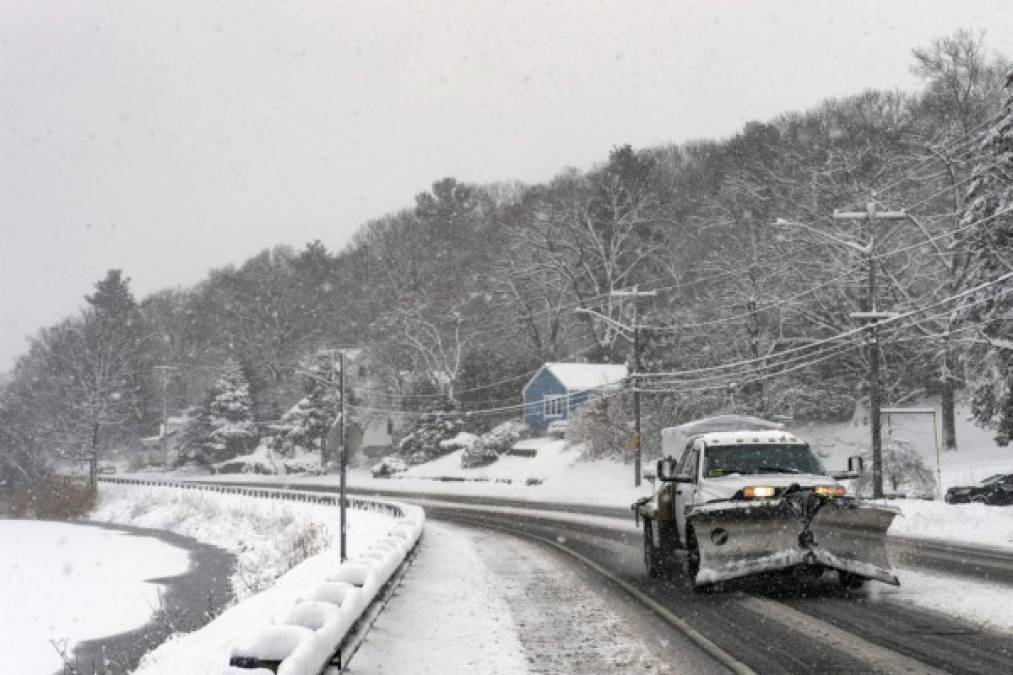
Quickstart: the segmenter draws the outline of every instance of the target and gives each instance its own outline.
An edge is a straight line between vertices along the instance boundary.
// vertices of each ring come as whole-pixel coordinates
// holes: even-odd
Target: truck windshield
[[[820,462],[807,445],[797,444],[738,444],[725,446],[707,446],[704,451],[704,476],[714,478],[732,474],[797,473],[824,475],[826,473]]]

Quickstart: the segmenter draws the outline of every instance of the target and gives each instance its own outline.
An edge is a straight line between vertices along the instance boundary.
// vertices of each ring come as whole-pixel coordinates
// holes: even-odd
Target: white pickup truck
[[[849,471],[831,476],[807,444],[774,423],[747,417],[721,416],[674,428],[682,446],[679,456],[659,460],[656,474],[662,485],[654,495],[632,505],[638,520],[643,519],[645,565],[650,576],[672,575],[679,567],[677,549],[685,550],[682,563],[687,581],[696,589],[722,581],[773,571],[784,571],[803,578],[816,578],[829,569],[836,570],[842,586],[855,589],[871,578],[898,586],[885,552],[885,534],[898,510],[848,495],[838,478],[852,478],[861,473],[861,458],[850,458]]]

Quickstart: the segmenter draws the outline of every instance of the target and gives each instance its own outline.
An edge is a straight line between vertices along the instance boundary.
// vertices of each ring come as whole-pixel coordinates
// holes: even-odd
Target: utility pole
[[[340,352],[340,369],[339,376],[340,398],[340,441],[341,447],[339,464],[340,520],[340,561],[344,563],[347,559],[346,500],[347,484],[347,441],[345,385],[346,359],[345,349]]]
[[[877,220],[908,220],[906,211],[879,211],[873,195],[873,199],[869,201],[865,212],[844,212],[835,210],[833,216],[837,220],[863,220],[867,236],[867,244],[861,247],[867,258],[867,311],[849,314],[853,319],[871,322],[868,353],[869,363],[868,381],[870,404],[871,445],[873,469],[873,498],[883,498],[883,492],[881,405],[880,364],[879,332],[878,325],[880,320],[892,317],[892,313],[876,311],[877,293],[875,239],[874,227]]]
[[[167,400],[168,374],[170,370],[175,370],[177,366],[167,365],[157,365],[152,368],[161,372],[162,380],[163,401],[162,412],[162,421],[160,439],[163,458],[163,468],[167,468],[168,462],[168,415]]]
[[[634,286],[631,291],[611,291],[610,298],[618,299],[634,299],[632,320],[633,336],[633,356],[632,363],[634,374],[632,379],[634,386],[633,398],[634,410],[634,435],[632,441],[634,452],[634,487],[640,487],[642,478],[641,471],[642,460],[641,439],[641,410],[640,389],[638,377],[641,370],[640,353],[641,348],[640,333],[640,328],[637,322],[637,307],[636,300],[642,298],[652,298],[657,296],[657,291],[639,291],[638,286]]]
[[[325,350],[321,348],[320,353],[329,353],[331,360],[331,376],[328,381],[335,385],[337,423],[340,431],[339,438],[340,452],[338,458],[339,486],[339,545],[340,561],[347,561],[347,516],[346,512],[347,482],[347,437],[346,414],[346,348],[331,348]],[[321,459],[322,467],[326,468],[323,455],[326,449],[326,435],[321,448]],[[336,369],[338,374],[338,382],[334,383],[333,376]],[[335,364],[335,353],[339,360]]]

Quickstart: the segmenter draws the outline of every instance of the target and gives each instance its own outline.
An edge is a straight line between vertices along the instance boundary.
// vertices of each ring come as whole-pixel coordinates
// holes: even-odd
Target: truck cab
[[[728,431],[705,433],[688,442],[676,466],[676,480],[671,482],[674,517],[680,546],[686,547],[686,515],[690,508],[701,504],[731,500],[743,497],[743,491],[750,487],[770,489],[772,496],[794,485],[801,487],[838,486],[838,482],[827,473],[819,459],[807,444],[788,432],[781,430],[767,431]]]

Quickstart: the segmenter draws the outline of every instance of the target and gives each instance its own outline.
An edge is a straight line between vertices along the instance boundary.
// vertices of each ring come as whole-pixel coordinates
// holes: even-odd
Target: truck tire
[[[643,537],[644,541],[644,561],[645,567],[648,577],[653,578],[660,578],[662,575],[659,552],[653,545],[653,520],[644,517],[644,533]]]
[[[656,550],[662,576],[670,578],[675,575],[679,567],[679,562],[675,552],[679,542],[676,523],[671,520],[657,521],[660,548]]]

